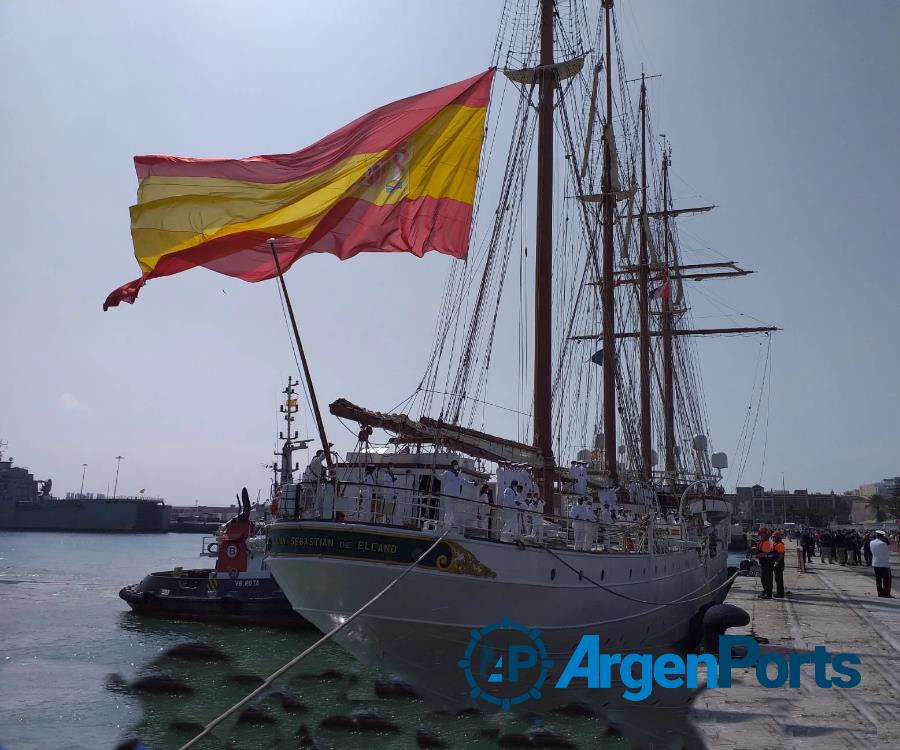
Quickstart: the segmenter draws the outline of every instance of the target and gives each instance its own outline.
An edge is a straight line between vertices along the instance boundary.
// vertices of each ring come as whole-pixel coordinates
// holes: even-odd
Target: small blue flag
[[[598,365],[603,365],[603,350],[601,349],[596,352],[596,353],[592,355],[590,361]]]

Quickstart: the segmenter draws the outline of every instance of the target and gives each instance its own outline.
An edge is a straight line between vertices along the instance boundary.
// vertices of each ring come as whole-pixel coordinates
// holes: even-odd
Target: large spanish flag
[[[249,281],[260,281],[277,275],[268,239],[274,237],[282,270],[308,253],[331,253],[344,260],[362,252],[410,252],[420,256],[432,250],[460,258],[466,257],[486,113],[494,69],[469,79],[392,103],[363,116],[307,148],[295,153],[235,159],[199,159],[164,156],[137,156],[134,161],[139,180],[138,203],[130,209],[134,252],[143,276],[110,293],[103,310],[125,301],[133,303],[147,279],[170,275],[198,266]]]

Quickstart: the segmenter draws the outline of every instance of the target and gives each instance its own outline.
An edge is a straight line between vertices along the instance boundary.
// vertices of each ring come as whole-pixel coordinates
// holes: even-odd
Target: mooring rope
[[[426,558],[444,539],[449,532],[445,532],[414,562],[406,568],[382,590],[352,614],[309,647],[289,662],[265,679],[261,685],[243,699],[231,707],[218,717],[205,726],[201,732],[179,749],[186,750],[194,745],[230,716],[250,702],[279,678],[298,664],[307,656],[329,640],[380,599]]]
[[[669,602],[652,602],[632,597],[617,591],[592,579],[557,555],[553,550],[548,547],[544,546],[545,550],[565,566],[593,585],[621,598],[634,602],[652,606],[661,607],[672,606],[701,600],[706,598],[730,583],[741,573],[737,571],[717,587],[697,597],[679,599]]]

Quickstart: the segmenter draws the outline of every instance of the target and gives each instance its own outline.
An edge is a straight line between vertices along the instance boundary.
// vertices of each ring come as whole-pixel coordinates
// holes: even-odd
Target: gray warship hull
[[[63,499],[39,497],[35,500],[0,503],[0,529],[13,530],[166,533],[169,527],[171,508],[160,501],[135,499]]]

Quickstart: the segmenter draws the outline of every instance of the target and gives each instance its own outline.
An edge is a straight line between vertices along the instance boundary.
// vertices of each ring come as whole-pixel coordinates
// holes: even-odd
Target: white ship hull
[[[506,618],[538,630],[553,663],[546,685],[553,686],[582,634],[599,634],[603,652],[661,652],[686,644],[701,609],[724,598],[727,574],[725,547],[710,555],[694,547],[656,555],[633,553],[582,553],[492,541],[458,538],[447,540],[435,564],[416,568],[395,588],[336,636],[336,641],[360,660],[410,682],[421,692],[453,707],[470,702],[470,687],[459,665],[472,631]],[[270,531],[270,569],[295,610],[325,632],[331,629],[385,587],[405,568],[404,551],[415,560],[436,538],[428,533],[361,525],[302,521],[277,523]],[[545,689],[543,700],[558,705],[597,697],[597,691],[580,692]],[[680,703],[688,698],[683,691],[661,696]]]

